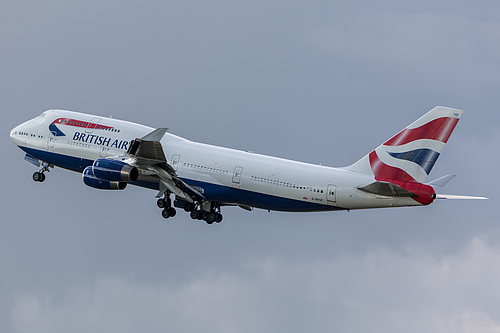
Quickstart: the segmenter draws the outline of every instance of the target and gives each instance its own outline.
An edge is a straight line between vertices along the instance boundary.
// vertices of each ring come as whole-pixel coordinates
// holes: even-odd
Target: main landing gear
[[[204,202],[196,204],[185,204],[184,209],[186,212],[190,212],[190,217],[195,220],[204,220],[208,224],[213,224],[214,222],[219,223],[222,221],[223,217],[220,211],[220,207],[218,204],[211,202]]]
[[[223,217],[220,209],[220,205],[214,202],[206,201],[193,203],[188,202],[180,203],[176,202],[176,207],[183,207],[184,211],[190,213],[190,217],[195,220],[204,220],[208,224],[219,223],[222,221]],[[176,216],[176,210],[172,206],[172,202],[170,198],[170,193],[166,193],[164,198],[157,199],[157,204],[158,208],[162,209],[162,217],[166,219]]]
[[[162,217],[166,219],[167,219],[176,215],[176,210],[171,205],[171,200],[170,198],[166,193],[165,198],[161,198],[157,200],[157,204],[158,208],[162,209]]]

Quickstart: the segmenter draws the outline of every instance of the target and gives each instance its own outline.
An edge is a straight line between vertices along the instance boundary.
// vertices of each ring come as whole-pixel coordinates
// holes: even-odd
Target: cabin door
[[[56,138],[55,140],[55,136],[51,131],[48,136],[47,143],[48,150],[50,151],[54,149],[54,145]]]
[[[336,202],[336,194],[337,186],[335,185],[331,185],[330,183],[327,188],[326,198],[328,202]]]
[[[233,184],[240,184],[241,176],[241,175],[243,168],[238,166],[236,167],[235,167],[232,179]]]
[[[175,172],[176,171],[177,171],[180,158],[180,155],[176,154],[172,156],[172,158],[171,165]]]

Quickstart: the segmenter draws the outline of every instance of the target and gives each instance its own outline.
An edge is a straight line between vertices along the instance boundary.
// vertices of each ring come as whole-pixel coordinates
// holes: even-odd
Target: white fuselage
[[[373,176],[340,168],[326,167],[199,143],[166,133],[161,142],[168,164],[172,166],[179,178],[199,190],[210,201],[272,210],[291,211],[316,211],[421,205],[409,197],[391,197],[372,194],[357,189],[375,181]],[[22,150],[42,161],[70,170],[81,172],[98,158],[125,155],[131,140],[142,137],[155,129],[153,128],[120,120],[61,110],[48,110],[41,115],[18,126],[11,131],[11,137]],[[132,184],[158,190],[158,179],[153,173],[141,172],[138,181]]]

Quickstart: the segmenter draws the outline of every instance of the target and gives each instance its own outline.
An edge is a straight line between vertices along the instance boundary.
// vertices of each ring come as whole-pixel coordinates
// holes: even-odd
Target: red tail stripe
[[[446,143],[458,122],[459,118],[443,117],[429,122],[419,127],[412,129],[404,129],[386,142],[383,144],[387,146],[397,146],[412,142],[421,139],[427,139],[434,140]]]
[[[414,182],[417,181],[402,169],[390,166],[382,162],[379,158],[375,150],[369,154],[369,159],[371,167],[377,181],[386,180],[395,180],[409,182]]]
[[[427,205],[434,202],[435,192],[432,186],[416,182],[416,180],[407,173],[401,169],[387,165],[381,161],[375,151],[372,151],[369,155],[370,164],[377,181],[389,182],[399,186],[404,189],[408,190],[410,192],[416,194],[411,198],[423,205]]]

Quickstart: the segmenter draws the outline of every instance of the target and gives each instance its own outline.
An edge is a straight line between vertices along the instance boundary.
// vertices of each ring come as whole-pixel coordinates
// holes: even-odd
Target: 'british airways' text
[[[74,141],[78,141],[98,145],[106,146],[111,148],[122,149],[127,150],[129,142],[125,140],[121,140],[115,139],[113,142],[111,138],[92,134],[81,133],[79,132],[75,132],[73,138]]]

